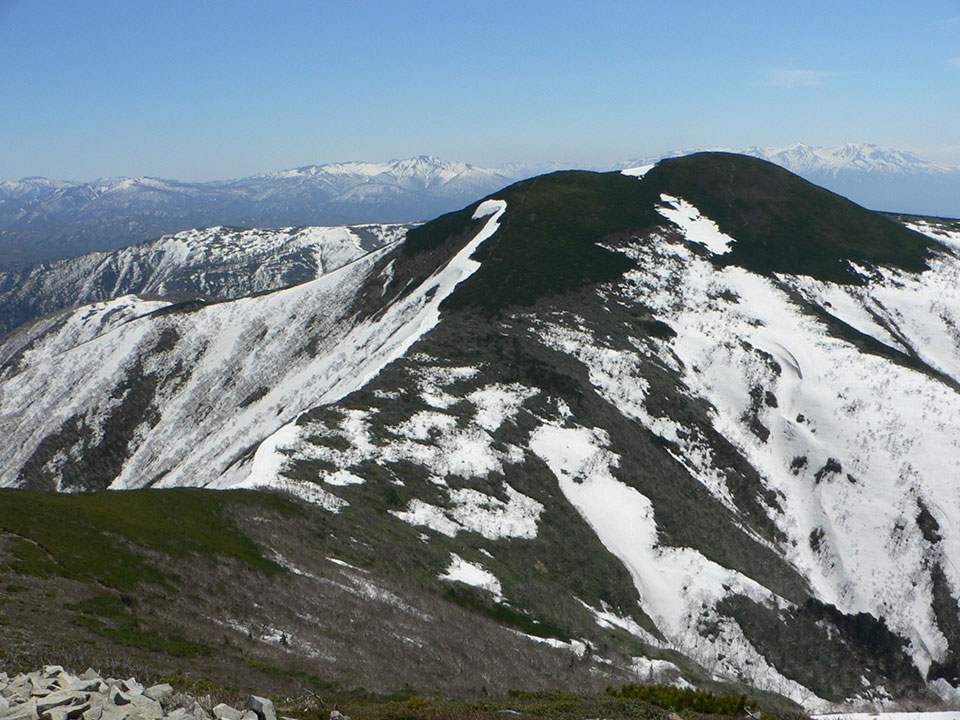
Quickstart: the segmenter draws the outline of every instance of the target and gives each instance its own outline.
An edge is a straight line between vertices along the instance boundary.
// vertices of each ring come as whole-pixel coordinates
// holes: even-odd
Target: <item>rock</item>
[[[120,688],[130,695],[140,695],[143,693],[144,687],[133,678],[132,677],[124,680],[120,683]]]
[[[32,673],[27,676],[31,689],[31,694],[35,696],[41,696],[46,695],[53,691],[55,684],[53,678],[44,678],[38,673]]]
[[[131,700],[131,697],[125,693],[117,686],[112,686],[107,693],[107,698],[109,702],[118,707],[124,706],[130,704]]]
[[[258,720],[258,715],[253,711],[248,709],[243,712],[241,716],[241,720]]]
[[[69,708],[63,706],[59,706],[47,710],[40,715],[41,720],[68,720],[68,716]]]
[[[83,720],[100,720],[103,710],[103,702],[101,698],[92,698],[89,709],[83,713]]]
[[[97,680],[98,681],[102,680],[99,674],[93,669],[88,667],[88,668],[79,679],[87,681]]]
[[[276,710],[272,701],[268,699],[258,696],[252,695],[247,698],[245,705],[246,708],[253,711],[257,716],[259,720],[277,720]]]
[[[343,714],[339,709],[335,709],[330,712],[329,720],[352,720],[350,716]]]
[[[64,673],[64,667],[57,665],[44,665],[43,668],[43,678],[54,678],[63,673]]]
[[[143,690],[143,695],[148,698],[157,702],[163,705],[173,696],[174,691],[171,685],[165,683],[161,684],[157,684]]]
[[[78,705],[73,705],[66,708],[68,720],[79,720],[91,706],[91,702],[86,702]]]
[[[10,706],[8,700],[0,694],[0,715],[8,711]]]
[[[58,690],[38,699],[37,704],[38,712],[42,714],[48,710],[61,706],[68,705],[77,705],[88,701],[89,696],[84,693],[78,693],[66,690]]]
[[[35,699],[30,699],[25,702],[14,706],[0,716],[0,720],[38,720],[39,716]]]
[[[106,686],[102,684],[99,678],[91,679],[84,679],[64,673],[59,676],[56,683],[61,689],[76,692],[101,692],[105,690]]]
[[[4,692],[5,698],[12,704],[23,702],[30,697],[30,690],[21,686],[14,686],[11,684]]]
[[[213,716],[218,720],[241,720],[244,713],[224,703],[221,703],[212,708]]]
[[[158,720],[164,716],[163,709],[159,703],[142,695],[131,696],[131,703],[132,707],[127,717],[137,718],[140,720]]]
[[[119,707],[107,705],[104,705],[101,713],[100,720],[124,720],[128,717],[129,711],[129,705]]]

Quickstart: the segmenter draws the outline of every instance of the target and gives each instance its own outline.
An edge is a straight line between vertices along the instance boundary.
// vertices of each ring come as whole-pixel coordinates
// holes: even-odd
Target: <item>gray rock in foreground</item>
[[[0,720],[212,720],[210,716],[193,697],[175,693],[173,687],[164,683],[145,688],[134,678],[121,679],[103,678],[90,668],[80,676],[72,675],[59,666],[49,665],[40,670],[11,677],[0,672]],[[223,703],[212,709],[216,720],[277,720],[275,707],[269,699],[251,695],[246,702],[246,710],[240,710]]]
[[[276,710],[272,701],[264,697],[250,695],[245,703],[245,707],[257,714],[258,720],[277,720]]]

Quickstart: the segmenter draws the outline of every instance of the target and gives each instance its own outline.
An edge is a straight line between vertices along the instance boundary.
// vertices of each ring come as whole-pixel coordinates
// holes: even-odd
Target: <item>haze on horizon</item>
[[[0,0],[0,61],[7,70],[0,82],[5,111],[0,118],[0,181],[35,175],[74,180],[145,175],[195,181],[238,177],[308,164],[430,155],[488,166],[552,161],[604,168],[624,159],[685,148],[869,142],[913,151],[933,161],[960,165],[960,138],[951,119],[960,115],[960,0],[934,0],[921,4],[878,2],[865,6],[820,2],[783,6],[744,0],[729,3],[543,2],[466,4],[435,1],[338,3],[330,2],[169,1],[61,3],[50,0]]]

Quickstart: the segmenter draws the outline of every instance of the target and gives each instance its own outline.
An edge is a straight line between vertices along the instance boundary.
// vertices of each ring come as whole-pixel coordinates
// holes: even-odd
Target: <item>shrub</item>
[[[744,695],[715,694],[708,691],[688,688],[679,688],[667,685],[651,685],[627,684],[617,690],[611,686],[607,686],[607,692],[614,697],[637,699],[671,710],[679,711],[688,710],[706,714],[737,715],[744,715],[747,710],[757,710],[760,706],[754,701],[750,700]]]

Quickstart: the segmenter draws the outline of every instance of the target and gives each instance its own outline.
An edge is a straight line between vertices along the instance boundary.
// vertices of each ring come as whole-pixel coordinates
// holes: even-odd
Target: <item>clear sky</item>
[[[960,0],[787,2],[778,0],[633,1],[500,0],[365,0],[248,2],[244,0],[0,0],[0,180],[36,175],[88,181],[102,176],[143,175],[198,180],[234,177],[304,165],[357,159],[380,160],[426,154],[483,165],[553,160],[599,168],[627,158],[698,147],[869,142],[918,151],[930,159],[960,164]]]

